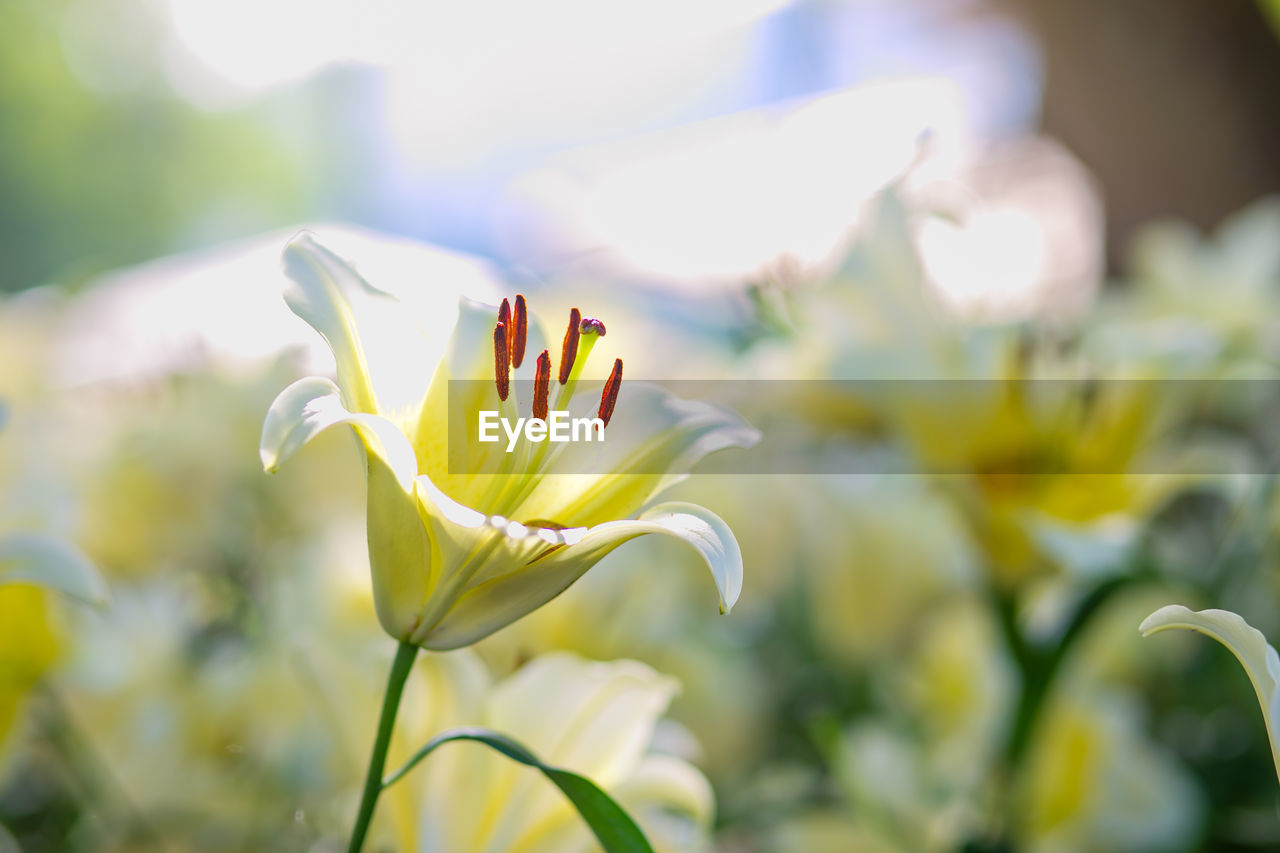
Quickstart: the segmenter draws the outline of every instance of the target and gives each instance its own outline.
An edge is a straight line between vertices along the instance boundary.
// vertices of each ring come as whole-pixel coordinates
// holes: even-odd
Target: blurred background
[[[459,294],[494,302],[517,289],[556,311],[572,303],[605,320],[630,376],[673,379],[984,379],[993,391],[950,402],[837,399],[743,413],[758,427],[798,430],[816,468],[847,453],[899,453],[947,476],[691,478],[678,491],[723,515],[742,541],[748,583],[739,609],[720,620],[706,582],[679,552],[643,542],[618,552],[551,606],[423,674],[458,722],[538,656],[565,652],[600,661],[634,660],[679,680],[683,691],[656,704],[649,739],[714,793],[655,805],[643,822],[664,849],[737,851],[956,850],[1267,850],[1280,845],[1275,773],[1249,684],[1224,651],[1181,638],[1139,641],[1137,621],[1168,601],[1234,609],[1279,638],[1272,413],[1250,396],[1207,410],[1190,379],[1272,379],[1280,352],[1280,4],[1272,0],[1086,0],[709,0],[606,4],[572,0],[455,3],[148,0],[5,0],[0,16],[0,534],[38,529],[79,547],[108,579],[113,603],[97,612],[19,584],[0,588],[0,850],[341,850],[391,648],[370,609],[360,466],[347,440],[324,442],[273,479],[261,474],[256,445],[266,405],[294,377],[333,369],[321,344],[282,304],[279,250],[303,226],[423,312],[426,333],[444,346]],[[453,848],[383,819],[381,849],[556,851],[531,836]],[[1077,395],[1048,405],[1017,388],[1058,379],[1084,380]],[[406,793],[405,814],[447,811],[441,786]],[[1104,379],[1162,380],[1154,395],[1109,394]],[[403,364],[395,381],[424,388],[433,365]]]
[[[1270,2],[1089,3],[1050,12],[1037,3],[924,0],[909,3],[760,0],[598,7],[584,3],[366,4],[207,4],[182,0],[19,0],[5,4],[3,66],[4,290],[15,291],[46,284],[78,287],[105,270],[306,221],[337,219],[484,255],[509,267],[542,272],[591,261],[645,277],[694,279],[743,273],[783,253],[820,256],[850,226],[861,200],[900,174],[926,148],[953,161],[971,161],[1003,143],[1044,132],[1084,166],[1105,208],[1113,263],[1137,225],[1156,216],[1179,216],[1204,228],[1280,185],[1275,157],[1280,128],[1270,97],[1280,67]],[[647,215],[649,204],[669,208],[662,218]],[[678,187],[684,204],[666,204]]]

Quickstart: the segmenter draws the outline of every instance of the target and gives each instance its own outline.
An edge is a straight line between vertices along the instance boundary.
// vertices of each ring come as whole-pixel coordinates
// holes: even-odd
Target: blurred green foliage
[[[272,136],[267,125],[253,111],[203,113],[170,90],[162,71],[163,47],[157,26],[146,27],[147,6],[134,2],[100,4],[86,25],[111,26],[111,34],[132,37],[102,59],[104,76],[91,86],[74,73],[67,57],[76,32],[67,22],[73,0],[8,0],[0,6],[0,253],[0,290],[13,291],[49,283],[75,284],[100,271],[217,239],[245,235],[298,218],[303,206],[302,164]],[[105,73],[114,62],[135,64],[115,80]]]

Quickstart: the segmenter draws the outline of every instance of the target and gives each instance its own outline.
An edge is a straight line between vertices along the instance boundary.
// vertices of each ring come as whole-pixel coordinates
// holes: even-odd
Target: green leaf
[[[653,853],[653,849],[640,829],[627,813],[606,793],[589,779],[567,770],[543,764],[532,752],[511,738],[484,728],[464,727],[446,731],[433,738],[422,747],[399,769],[383,782],[384,790],[402,778],[439,746],[454,741],[472,741],[484,744],[516,762],[538,769],[566,795],[586,822],[607,853]]]

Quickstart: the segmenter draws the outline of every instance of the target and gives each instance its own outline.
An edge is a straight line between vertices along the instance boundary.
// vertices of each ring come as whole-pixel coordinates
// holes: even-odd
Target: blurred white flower
[[[441,678],[465,687],[447,690],[456,702],[444,712],[433,706],[433,687],[406,695],[399,743],[409,751],[444,729],[458,725],[480,725],[504,733],[530,749],[544,763],[574,771],[596,782],[634,817],[659,852],[706,850],[714,803],[711,788],[700,772],[683,760],[651,751],[655,728],[678,690],[676,682],[635,661],[592,662],[564,652],[537,657],[511,676],[492,685],[474,654],[468,650],[442,655],[429,655],[417,667],[437,686]],[[540,774],[476,744],[458,743],[442,748],[384,794],[398,849],[434,853],[575,853],[596,849],[591,833],[561,793]]]

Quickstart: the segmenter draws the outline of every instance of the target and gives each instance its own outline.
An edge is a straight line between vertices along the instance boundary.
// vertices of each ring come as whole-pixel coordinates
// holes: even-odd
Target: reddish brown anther
[[[549,352],[544,349],[537,360],[534,384],[534,396],[532,410],[533,417],[545,420],[548,414],[549,398],[549,389],[551,366]]]
[[[511,322],[511,307],[508,299],[504,298],[499,308],[497,322],[503,324],[509,331],[512,327]],[[510,338],[508,335],[508,344],[510,344]]]
[[[604,386],[598,416],[607,428],[616,405],[622,378],[622,361],[619,357],[615,362],[610,375]]]
[[[577,307],[571,309],[569,322],[562,348],[562,355],[559,367],[558,382],[562,385],[567,383],[577,355],[580,335],[581,313]]]
[[[500,322],[495,325],[493,337],[494,343],[495,367],[495,378],[498,394],[501,401],[507,401],[510,389],[510,354],[508,346],[507,327],[504,323]]]
[[[602,337],[606,335],[606,329],[603,322],[595,318],[583,318],[580,323],[579,328],[580,334],[593,334]]]
[[[524,295],[517,295],[514,304],[512,333],[510,341],[511,361],[513,368],[519,368],[522,364],[526,350],[528,322],[526,301]]]

